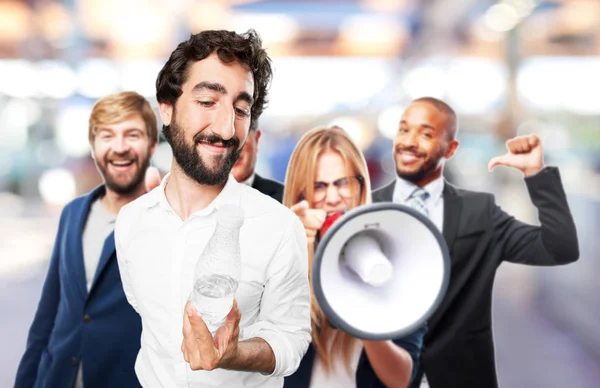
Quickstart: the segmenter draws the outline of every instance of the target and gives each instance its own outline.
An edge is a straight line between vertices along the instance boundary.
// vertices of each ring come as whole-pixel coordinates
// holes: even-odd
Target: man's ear
[[[95,140],[93,140],[89,142],[90,154],[93,160],[96,161],[95,155],[94,152],[93,141]]]
[[[254,136],[255,136],[256,147],[258,147],[260,136],[261,138],[262,133],[260,129],[256,129],[255,132],[256,132]]]
[[[459,141],[455,139],[454,139],[449,142],[449,143],[446,151],[444,157],[447,160],[451,158],[454,154],[457,149],[458,149],[459,145]]]
[[[172,120],[173,106],[170,104],[164,103],[160,103],[159,101],[158,105],[158,109],[161,120],[165,126],[169,126]]]
[[[149,154],[150,157],[153,157],[157,148],[158,142],[155,143],[150,147]]]

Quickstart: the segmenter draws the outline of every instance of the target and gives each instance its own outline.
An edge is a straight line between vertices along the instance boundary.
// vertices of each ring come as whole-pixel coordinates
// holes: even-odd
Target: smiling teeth
[[[111,163],[117,166],[126,166],[132,163],[132,161],[113,161]]]

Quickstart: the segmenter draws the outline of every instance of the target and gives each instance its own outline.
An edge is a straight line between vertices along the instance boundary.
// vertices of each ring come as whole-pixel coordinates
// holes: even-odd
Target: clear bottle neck
[[[209,239],[207,247],[204,249],[211,251],[211,255],[215,255],[220,256],[221,253],[226,258],[238,253],[240,248],[239,245],[239,237],[240,229],[236,227],[233,228],[222,224],[217,223],[214,230],[212,237]]]
[[[240,228],[236,227],[232,227],[228,225],[220,224],[217,221],[215,228],[214,235],[219,235],[235,237],[235,238],[239,237]]]

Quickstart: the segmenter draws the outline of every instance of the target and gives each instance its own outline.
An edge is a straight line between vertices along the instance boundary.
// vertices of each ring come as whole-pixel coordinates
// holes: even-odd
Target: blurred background
[[[494,324],[500,387],[600,387],[600,238],[600,0],[352,0],[288,1],[217,0],[0,0],[0,242],[0,387],[11,387],[39,297],[60,212],[66,202],[102,183],[88,152],[87,123],[92,106],[99,97],[122,90],[134,90],[148,97],[155,108],[155,77],[177,43],[204,29],[258,30],[272,58],[275,72],[268,106],[259,124],[262,131],[257,172],[283,182],[290,153],[303,132],[317,125],[338,124],[351,133],[367,157],[374,189],[393,179],[392,142],[401,112],[411,99],[427,95],[442,98],[455,108],[460,118],[460,149],[447,166],[446,179],[462,187],[496,193],[498,204],[524,222],[539,223],[519,172],[501,168],[487,172],[488,159],[505,152],[504,141],[515,135],[537,133],[544,142],[546,163],[559,166],[579,232],[581,255],[579,262],[560,268],[536,268],[505,264],[500,267],[494,291]],[[153,163],[164,172],[170,169],[171,151],[162,138]]]

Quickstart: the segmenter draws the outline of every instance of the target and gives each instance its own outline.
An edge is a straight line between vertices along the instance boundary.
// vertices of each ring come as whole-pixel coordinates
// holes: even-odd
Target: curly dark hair
[[[253,103],[251,110],[250,130],[256,129],[259,118],[267,104],[267,96],[272,76],[271,61],[262,45],[262,41],[254,29],[250,29],[246,33],[238,34],[232,31],[218,30],[207,30],[191,36],[188,40],[180,43],[170,56],[168,60],[159,73],[156,82],[156,96],[158,102],[170,104],[174,107],[176,102],[182,93],[181,87],[187,80],[190,64],[205,59],[215,51],[221,61],[225,63],[236,61],[252,72],[254,82]],[[169,126],[163,126],[163,135],[170,142]]]

